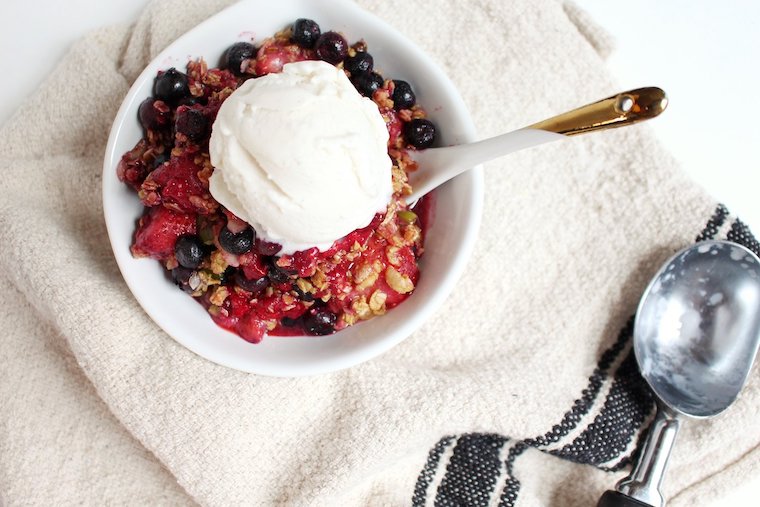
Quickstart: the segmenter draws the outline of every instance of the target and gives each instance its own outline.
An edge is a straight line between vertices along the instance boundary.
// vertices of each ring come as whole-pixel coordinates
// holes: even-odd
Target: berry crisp
[[[411,210],[404,197],[412,192],[406,174],[416,168],[407,151],[429,147],[435,141],[436,129],[417,102],[412,86],[405,81],[386,79],[375,70],[372,56],[363,40],[350,45],[338,32],[323,32],[314,20],[300,19],[272,37],[258,42],[235,42],[224,52],[219,68],[210,68],[203,59],[188,62],[185,72],[172,68],[157,73],[152,95],[140,104],[137,116],[145,134],[132,149],[123,155],[117,168],[118,178],[135,191],[145,208],[135,230],[131,251],[133,256],[151,258],[161,262],[173,282],[203,305],[216,324],[255,344],[268,336],[326,335],[383,314],[405,300],[413,292],[420,275],[418,262],[423,253],[423,243],[430,207],[424,198]],[[392,161],[393,195],[384,213],[378,213],[366,227],[353,231],[321,253],[316,247],[281,256],[280,245],[262,240],[249,225],[219,204],[209,192],[209,178],[215,169],[210,162],[208,146],[211,129],[222,102],[244,81],[280,71],[285,64],[305,60],[323,60],[344,70],[358,91],[375,102],[389,130],[388,153]]]

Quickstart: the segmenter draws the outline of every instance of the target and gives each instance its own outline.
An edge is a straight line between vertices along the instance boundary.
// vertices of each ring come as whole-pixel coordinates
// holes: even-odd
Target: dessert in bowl
[[[281,319],[264,330],[277,334],[294,334],[286,337],[269,336],[255,346],[240,337],[241,330],[229,325],[237,334],[221,328],[197,302],[174,286],[164,270],[173,266],[132,256],[139,239],[134,230],[143,215],[143,204],[117,176],[122,159],[146,135],[138,119],[139,108],[155,94],[155,79],[173,68],[186,70],[189,61],[205,60],[209,67],[216,67],[226,50],[236,41],[260,44],[300,19],[315,19],[324,30],[339,32],[349,41],[364,41],[374,57],[375,69],[386,78],[413,84],[417,103],[429,112],[429,118],[439,126],[437,144],[452,144],[474,140],[474,129],[459,95],[441,70],[403,36],[350,2],[311,2],[292,0],[262,10],[253,8],[254,2],[239,2],[187,33],[165,50],[141,74],[127,96],[115,120],[105,158],[103,180],[104,211],[116,260],[133,294],[153,320],[179,342],[209,360],[244,371],[283,376],[307,375],[344,368],[376,356],[404,339],[427,319],[448,295],[462,271],[476,235],[482,203],[482,174],[475,170],[438,189],[431,208],[432,222],[425,225],[424,255],[419,260],[419,275],[386,278],[387,283],[399,282],[402,294],[408,281],[413,281],[413,288],[398,305],[370,321],[353,323],[350,318],[330,322],[329,336],[301,324],[294,332],[282,332]],[[302,251],[303,243],[291,248],[276,232],[268,236],[257,222],[253,228],[265,241],[285,248],[267,259],[281,259],[287,269],[290,252]],[[225,234],[234,236],[247,227],[230,209],[237,209],[228,201],[224,216],[232,222]],[[217,225],[208,243],[218,243],[221,225]],[[201,105],[181,105],[183,115]],[[310,301],[301,309],[316,314]],[[184,232],[195,236],[194,224]],[[176,130],[193,134],[185,126]],[[176,265],[176,254],[167,254]],[[328,244],[320,246],[328,253]],[[403,215],[407,222],[412,214]],[[266,74],[258,69],[256,75]]]

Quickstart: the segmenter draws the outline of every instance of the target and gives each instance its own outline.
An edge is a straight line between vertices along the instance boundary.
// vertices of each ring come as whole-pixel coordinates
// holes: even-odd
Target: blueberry
[[[255,237],[253,229],[249,227],[236,234],[231,232],[226,225],[221,230],[219,234],[219,242],[224,250],[232,254],[238,255],[243,254],[251,250]]]
[[[344,62],[344,69],[351,73],[352,76],[363,73],[367,73],[373,71],[373,58],[368,52],[358,52],[353,56],[347,57]]]
[[[278,266],[272,262],[267,272],[267,276],[272,283],[279,284],[287,283],[291,282],[289,273]]]
[[[298,287],[299,286],[294,284],[293,289],[298,295],[298,296],[301,301],[308,302],[314,301],[314,296],[313,294],[309,292],[305,292]]]
[[[268,265],[267,276],[272,283],[278,284],[289,283],[292,281],[290,276],[298,274],[296,270],[286,268],[278,265],[276,256],[268,259]]]
[[[314,21],[310,19],[301,18],[296,20],[293,26],[291,40],[301,47],[309,49],[313,48],[316,44],[321,34],[320,26]]]
[[[348,44],[345,38],[336,32],[330,31],[320,36],[316,43],[316,51],[318,58],[334,65],[339,63],[346,58],[348,51]]]
[[[207,137],[208,129],[208,120],[201,110],[197,109],[186,108],[182,105],[177,111],[175,123],[175,128],[176,132],[183,134],[193,143],[198,144]]]
[[[280,324],[284,327],[293,327],[297,326],[300,322],[300,320],[285,316],[280,319]]]
[[[179,100],[178,107],[184,105],[190,107],[197,104],[205,105],[206,100],[200,97],[195,97],[191,95],[188,95]]]
[[[226,284],[232,280],[233,280],[238,271],[238,269],[232,266],[228,266],[223,273],[219,274],[219,280],[221,284]],[[204,245],[204,251],[210,254],[213,249],[209,249],[208,245]]]
[[[384,83],[382,76],[374,72],[362,73],[354,77],[352,81],[357,90],[364,96],[371,98],[376,90],[382,87]]]
[[[142,102],[138,109],[138,117],[141,124],[146,130],[150,130],[157,131],[168,125],[171,112],[168,106],[164,102],[159,101],[152,97],[149,97]]]
[[[178,71],[173,67],[158,75],[154,83],[154,96],[172,106],[176,105],[181,99],[189,94],[188,78],[186,74]]]
[[[330,334],[336,331],[334,327],[338,317],[333,313],[324,309],[315,309],[304,315],[303,324],[307,334],[320,336]]]
[[[394,80],[394,84],[395,86],[392,98],[395,110],[408,109],[414,106],[416,102],[416,97],[411,87],[408,82],[400,80]]]
[[[194,272],[192,269],[187,268],[179,266],[171,270],[171,276],[174,283],[180,288],[184,291],[188,292],[192,292],[189,286],[189,282],[190,278]]]
[[[203,246],[197,235],[183,235],[178,238],[175,244],[174,251],[176,259],[181,266],[186,268],[193,269],[199,267],[203,259]]]
[[[425,119],[414,119],[404,125],[403,133],[408,143],[418,149],[422,149],[429,148],[435,141],[436,133],[436,129],[433,123]]]
[[[245,74],[250,64],[250,60],[256,57],[257,50],[253,44],[246,42],[237,42],[229,47],[223,55],[221,64],[223,68],[228,69],[237,76],[241,76]]]
[[[255,295],[261,292],[269,285],[270,281],[266,276],[253,280],[248,279],[242,271],[238,271],[234,276],[234,281],[237,286],[246,291],[250,292]]]

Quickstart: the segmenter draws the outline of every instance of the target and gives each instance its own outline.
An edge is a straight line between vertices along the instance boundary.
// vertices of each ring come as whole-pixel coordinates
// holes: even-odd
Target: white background
[[[610,59],[610,68],[619,81],[621,90],[654,85],[665,89],[670,99],[669,109],[651,124],[661,139],[692,176],[756,231],[760,231],[760,122],[757,118],[760,105],[760,3],[754,0],[736,0],[725,2],[702,0],[641,0],[634,2],[603,0],[576,0],[614,37],[617,49]],[[4,0],[0,12],[0,56],[4,69],[0,107],[0,124],[7,120],[27,95],[31,94],[73,42],[89,30],[108,24],[132,22],[148,0],[69,0],[65,2],[50,0]],[[751,490],[760,487],[759,469],[756,481],[712,507],[724,507],[756,504]]]

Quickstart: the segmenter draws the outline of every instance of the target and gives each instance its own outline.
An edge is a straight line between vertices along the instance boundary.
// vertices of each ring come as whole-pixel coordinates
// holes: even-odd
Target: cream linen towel
[[[706,237],[726,237],[758,248],[745,226],[689,181],[643,126],[589,136],[524,152],[488,165],[484,221],[476,251],[458,287],[435,317],[414,335],[384,356],[349,370],[313,378],[281,379],[244,374],[212,364],[181,347],[154,325],[131,296],[114,263],[103,223],[100,195],[101,162],[109,126],[132,80],[151,57],[178,35],[221,8],[227,1],[171,0],[151,4],[134,26],[101,30],[79,43],[1,131],[0,270],[5,289],[0,294],[3,335],[0,345],[0,503],[4,505],[433,505],[592,506],[602,491],[619,479],[651,416],[651,399],[638,378],[630,350],[630,319],[647,280],[674,250]],[[601,55],[609,46],[577,10],[554,0],[417,0],[359,0],[366,7],[416,41],[444,67],[463,94],[482,136],[497,134],[618,91],[604,69]],[[756,369],[741,398],[722,418],[685,425],[664,488],[674,507],[700,504],[715,498],[759,469],[757,418],[760,383]]]

